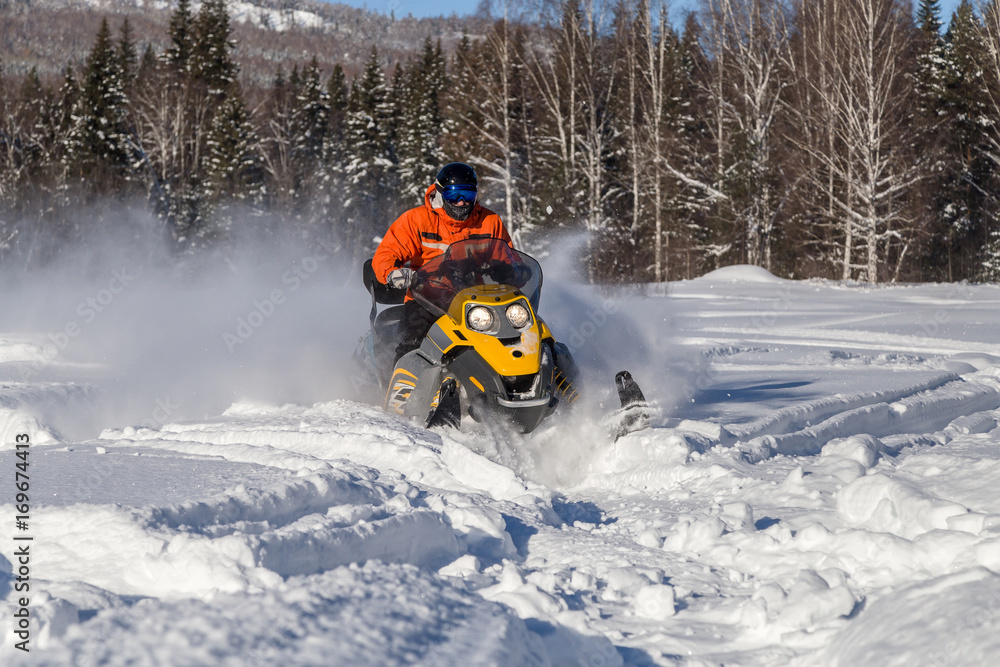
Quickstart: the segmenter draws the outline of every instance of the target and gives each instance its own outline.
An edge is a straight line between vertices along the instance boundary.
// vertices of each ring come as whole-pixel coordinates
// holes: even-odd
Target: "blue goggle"
[[[441,192],[442,197],[448,204],[456,204],[462,202],[467,203],[471,205],[475,203],[477,196],[477,188],[467,185],[448,185],[443,188]]]

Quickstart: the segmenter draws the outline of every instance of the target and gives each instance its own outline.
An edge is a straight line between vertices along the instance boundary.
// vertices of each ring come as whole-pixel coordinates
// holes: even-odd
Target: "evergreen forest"
[[[306,53],[301,62],[277,64],[269,83],[242,79],[225,0],[176,1],[163,50],[136,40],[127,17],[103,21],[84,62],[66,62],[59,78],[0,72],[0,264],[27,269],[58,261],[67,248],[85,248],[113,229],[123,210],[146,212],[176,256],[226,252],[242,236],[334,243],[354,262],[370,256],[389,224],[406,209],[419,204],[440,165],[456,160],[471,163],[480,175],[481,202],[501,215],[519,248],[542,253],[578,247],[587,278],[599,282],[657,282],[695,277],[723,265],[754,264],[786,277],[868,281],[997,281],[1000,266],[1000,0],[963,0],[945,27],[938,0],[707,0],[678,23],[663,0],[551,0],[525,14],[500,6],[447,50],[429,36],[414,56],[389,66],[375,43],[362,67],[335,65],[328,72]]]

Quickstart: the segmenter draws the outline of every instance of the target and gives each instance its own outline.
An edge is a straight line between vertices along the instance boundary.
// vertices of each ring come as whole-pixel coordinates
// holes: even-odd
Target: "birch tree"
[[[704,0],[706,41],[710,58],[714,59],[715,80],[710,92],[715,125],[719,187],[731,195],[731,207],[740,226],[743,249],[743,261],[771,269],[774,238],[782,201],[775,157],[775,125],[785,84],[781,76],[780,67],[788,36],[784,15],[785,9],[780,0]]]
[[[985,146],[982,153],[995,169],[1000,169],[1000,6],[996,0],[973,0],[979,15],[979,42],[982,53],[980,57],[985,93],[985,106],[983,124]],[[1000,224],[994,219],[987,223],[982,263],[983,277],[989,280],[997,280],[1000,276]],[[990,194],[995,204],[996,198],[995,192]]]
[[[494,21],[482,44],[473,49],[467,39],[456,52],[455,83],[452,87],[451,117],[461,137],[453,137],[448,145],[452,150],[452,157],[472,164],[478,170],[483,202],[489,204],[492,197],[499,199],[499,211],[516,246],[522,245],[522,232],[528,219],[530,192],[526,185],[528,133],[531,129],[522,116],[527,113],[524,80],[523,34],[520,28],[508,19],[509,5],[504,4],[504,18]]]
[[[612,192],[607,166],[617,130],[611,108],[622,67],[604,36],[609,26],[608,6],[599,0],[565,0],[554,7],[557,11],[543,29],[544,40],[526,51],[527,70],[537,102],[536,167],[543,176],[541,186],[548,215],[560,224],[581,225],[588,232],[591,278],[595,269],[593,245],[608,228],[608,205]]]
[[[912,99],[903,59],[910,22],[907,12],[892,0],[854,0],[846,6],[841,29],[846,40],[854,48],[848,49],[839,69],[844,85],[838,88],[837,106],[839,139],[850,160],[838,161],[839,178],[850,183],[854,198],[838,198],[836,204],[845,217],[845,223],[855,229],[864,248],[863,262],[847,268],[859,268],[864,279],[876,283],[884,276],[896,277],[908,250],[910,241],[904,207],[905,199],[921,177],[910,152],[914,129],[907,123]],[[896,246],[896,265],[890,274],[885,272],[890,246]]]
[[[842,149],[838,127],[840,120],[839,105],[846,82],[839,69],[851,47],[839,26],[843,23],[847,0],[801,0],[795,4],[794,28],[785,57],[785,70],[790,83],[783,104],[789,119],[785,139],[793,149],[791,167],[801,173],[800,188],[792,195],[801,200],[799,207],[802,222],[802,246],[806,251],[800,261],[813,261],[830,268],[834,276],[845,280],[850,278],[854,246],[854,225],[842,215],[838,201],[850,202],[854,199],[850,160]]]

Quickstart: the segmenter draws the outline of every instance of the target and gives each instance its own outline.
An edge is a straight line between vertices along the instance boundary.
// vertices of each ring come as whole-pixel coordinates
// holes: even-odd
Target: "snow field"
[[[524,437],[470,425],[463,432],[425,431],[350,399],[292,403],[238,394],[226,410],[143,425],[109,421],[85,438],[49,425],[50,406],[81,413],[104,394],[106,379],[93,370],[84,384],[69,359],[56,359],[42,379],[6,382],[0,390],[1,427],[33,434],[33,621],[37,649],[26,659],[9,645],[12,604],[12,504],[0,504],[0,657],[14,664],[146,664],[709,665],[988,664],[996,653],[1000,607],[1000,338],[994,317],[1000,291],[991,286],[935,285],[885,288],[778,280],[756,270],[736,267],[693,281],[605,296],[577,287],[549,291],[541,309],[554,331],[577,332],[574,354],[587,371],[587,403]],[[629,367],[656,406],[652,428],[614,441],[600,413],[614,402],[607,369]],[[37,340],[17,331],[1,338],[0,366],[15,372]],[[0,470],[12,470],[11,438],[0,449]]]

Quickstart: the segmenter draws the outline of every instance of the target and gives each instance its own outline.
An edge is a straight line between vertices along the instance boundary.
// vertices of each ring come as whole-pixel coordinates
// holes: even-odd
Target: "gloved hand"
[[[388,274],[386,284],[396,289],[406,289],[412,286],[416,281],[416,272],[406,267],[394,269]]]

